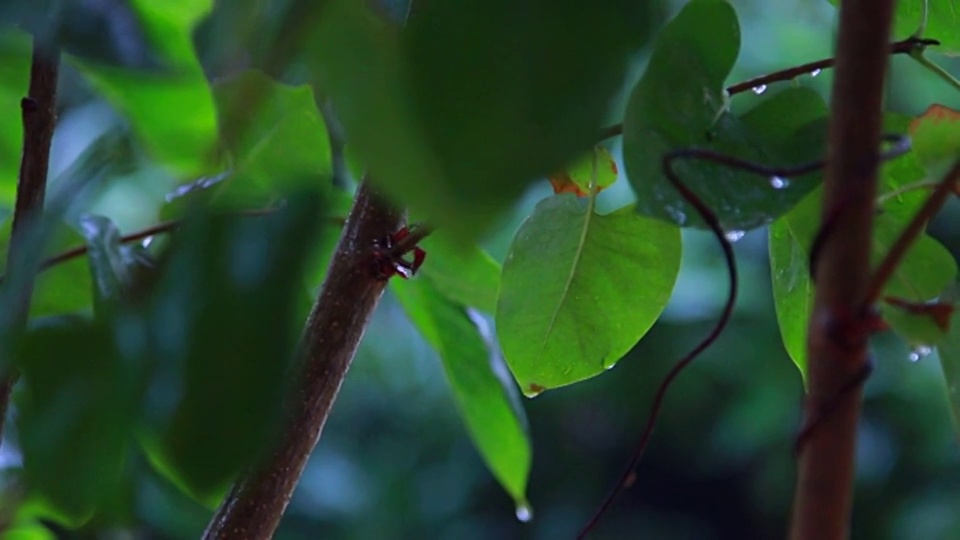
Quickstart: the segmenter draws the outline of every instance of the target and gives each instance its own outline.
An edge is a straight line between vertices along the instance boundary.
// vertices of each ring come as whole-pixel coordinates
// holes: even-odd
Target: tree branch
[[[21,100],[21,109],[23,128],[23,145],[13,219],[12,234],[7,257],[7,268],[12,267],[30,247],[24,243],[26,233],[31,224],[36,223],[42,215],[45,196],[51,143],[56,122],[56,96],[60,51],[47,47],[34,38],[28,96]],[[12,389],[19,376],[14,365],[3,365],[0,377],[0,433],[4,423]],[[26,324],[33,287],[33,279],[28,279],[16,293],[19,295],[15,313],[16,324],[22,325]]]
[[[869,333],[868,315],[861,310],[867,291],[881,133],[884,83],[890,49],[888,43],[894,0],[845,0],[840,7],[840,22],[824,190],[823,219],[833,219],[832,233],[823,240],[816,270],[817,280],[816,296],[808,334],[809,390],[806,405],[807,416],[817,419],[816,428],[808,431],[799,450],[798,476],[790,537],[795,540],[840,540],[848,537],[852,498],[855,446],[863,385],[848,386],[869,369],[866,347]],[[818,415],[829,406],[829,414]]]
[[[374,277],[371,267],[371,255],[376,241],[395,232],[403,225],[403,215],[379,197],[365,181],[361,184],[320,293],[309,318],[302,339],[299,372],[294,383],[297,387],[288,404],[288,423],[278,447],[261,465],[238,480],[213,517],[203,536],[205,540],[226,539],[266,540],[272,537],[295,488],[308,458],[316,443],[369,320],[387,283]]]

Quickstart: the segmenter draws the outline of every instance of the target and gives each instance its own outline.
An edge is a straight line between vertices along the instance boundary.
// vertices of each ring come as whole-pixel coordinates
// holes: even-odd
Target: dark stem
[[[828,58],[778,71],[741,82],[728,87],[726,91],[731,96],[759,87],[766,86],[778,82],[791,80],[808,73],[833,67],[835,63],[835,58]],[[901,41],[889,44],[888,52],[892,55],[899,54],[910,54],[924,49],[929,46],[939,45],[939,40],[910,37]],[[603,140],[623,134],[623,123],[601,129],[599,140]]]
[[[876,269],[871,277],[863,303],[863,308],[867,309],[879,299],[884,289],[910,248],[926,227],[927,222],[937,213],[956,188],[960,179],[960,160],[953,166],[899,236],[894,244]]]
[[[56,122],[56,95],[60,55],[58,50],[47,47],[34,38],[28,96],[22,99],[21,106],[23,129],[23,146],[13,219],[12,234],[7,257],[7,267],[12,268],[30,248],[25,242],[29,228],[39,222],[43,212],[51,144]],[[4,362],[0,385],[0,433],[4,423],[12,389],[19,376],[15,366]],[[14,324],[26,325],[34,279],[27,279],[16,293],[18,297]]]
[[[386,280],[377,280],[370,268],[372,251],[377,241],[397,231],[403,224],[403,214],[389,205],[364,180],[359,189],[320,293],[315,303],[302,337],[300,362],[294,383],[296,387],[288,404],[288,422],[278,447],[264,462],[241,477],[234,485],[213,517],[204,534],[203,539],[229,539],[266,540],[272,537],[296,486],[308,458],[316,443],[369,320],[387,284]]]
[[[839,32],[832,98],[822,220],[831,220],[831,233],[823,239],[816,266],[817,287],[808,336],[808,393],[805,410],[808,418],[829,407],[829,415],[817,418],[816,429],[808,434],[799,450],[798,474],[790,533],[793,540],[841,540],[849,537],[857,430],[863,385],[849,386],[850,381],[860,379],[868,367],[867,346],[871,314],[861,310],[867,291],[879,160],[877,150],[881,141],[882,109],[885,78],[890,50],[889,39],[894,0],[847,0],[841,3]]]

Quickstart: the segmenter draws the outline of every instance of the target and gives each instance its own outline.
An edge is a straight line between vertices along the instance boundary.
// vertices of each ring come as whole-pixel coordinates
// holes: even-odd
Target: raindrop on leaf
[[[725,236],[728,241],[732,243],[735,243],[745,236],[745,231],[741,230],[732,230],[725,233]]]
[[[908,356],[910,362],[916,363],[923,358],[932,354],[933,348],[927,345],[918,345],[911,350]]]
[[[783,189],[789,186],[790,182],[786,179],[782,177],[778,176],[771,176],[769,179],[770,185],[775,189]]]
[[[516,510],[516,516],[519,521],[525,523],[531,521],[533,517],[533,513],[532,509],[526,501],[517,504]]]

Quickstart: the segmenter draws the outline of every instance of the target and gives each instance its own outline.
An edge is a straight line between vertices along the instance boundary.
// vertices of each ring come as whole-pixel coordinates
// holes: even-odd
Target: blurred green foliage
[[[678,145],[706,144],[779,165],[818,155],[831,73],[812,73],[763,92],[724,97],[724,85],[829,55],[836,10],[824,0],[778,2],[695,0],[689,10],[709,11],[662,34],[656,51],[648,41],[685,2],[454,2],[416,4],[407,28],[408,2],[278,1],[211,2],[207,0],[39,2],[0,0],[0,107],[14,120],[28,76],[29,31],[65,48],[58,126],[51,161],[52,234],[45,255],[86,244],[90,255],[48,270],[37,282],[30,327],[13,344],[24,376],[0,453],[4,505],[13,523],[4,538],[90,537],[197,538],[224,489],[276,436],[286,376],[309,300],[322,278],[354,185],[339,150],[343,137],[392,197],[446,229],[423,243],[429,256],[417,280],[393,284],[378,311],[276,538],[558,538],[581,527],[621,470],[661,377],[710,327],[727,294],[725,268],[712,236],[630,214],[633,204],[650,216],[681,223],[657,168],[661,152]],[[784,348],[774,311],[783,272],[807,295],[805,237],[769,247],[762,228],[736,243],[743,289],[729,331],[673,387],[634,486],[622,498],[595,538],[765,538],[783,535],[793,492],[793,437],[799,424],[803,383]],[[941,367],[933,361],[908,362],[911,352],[901,338],[883,334],[874,342],[877,370],[868,383],[858,456],[854,538],[940,538],[960,536],[960,462]],[[809,237],[817,219],[816,194],[813,176],[773,190],[767,180],[731,175],[709,199],[727,225],[745,230],[785,214]],[[511,363],[530,341],[503,312],[528,313],[554,283],[601,300],[565,306],[582,339],[557,344],[555,357],[594,361],[573,375],[532,360],[523,370]],[[639,197],[623,178],[589,203],[552,195],[543,178],[592,148],[600,128],[625,119],[625,139],[610,143]],[[960,209],[954,201],[931,226],[915,252],[898,295],[927,300],[955,278]],[[907,58],[892,59],[889,128],[900,132],[931,103],[956,104],[956,90]],[[13,120],[0,123],[0,214],[8,216],[15,189],[21,130]],[[620,255],[635,250],[654,262],[644,273],[606,258],[595,261],[587,277],[614,275],[610,283],[574,280],[581,248],[591,243]],[[888,244],[923,196],[914,190],[883,205],[881,244]],[[552,387],[603,372],[620,358],[614,370],[580,384],[521,400],[506,365],[523,381],[548,369]],[[914,154],[884,167],[886,193],[927,175]],[[170,241],[159,235],[140,245],[119,238],[162,219],[186,219]],[[715,190],[719,171],[713,166],[691,165],[680,170],[700,190]],[[803,338],[804,309],[794,309],[786,343],[795,361]],[[955,21],[936,17],[927,28],[954,52]],[[948,380],[955,382],[957,323],[943,342]],[[615,336],[576,323],[604,317]],[[496,313],[507,359],[503,362],[490,317]],[[956,74],[960,64],[933,51],[929,56]],[[530,223],[550,211],[570,214],[538,225]],[[788,223],[782,219],[770,229],[771,243]],[[525,509],[533,506],[533,522],[518,522]],[[630,226],[603,229],[612,219]]]

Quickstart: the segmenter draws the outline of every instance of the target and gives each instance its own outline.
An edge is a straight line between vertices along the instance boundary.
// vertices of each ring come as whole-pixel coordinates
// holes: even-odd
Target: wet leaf
[[[555,194],[572,193],[581,197],[589,196],[590,187],[594,174],[594,163],[596,163],[596,184],[598,193],[615,183],[619,172],[615,159],[605,147],[598,146],[588,155],[579,159],[569,167],[550,175],[548,179],[553,187]]]
[[[641,46],[649,24],[647,3],[624,0],[604,0],[587,7],[574,0],[525,2],[522,9],[509,0],[425,3],[403,31],[351,0],[333,0],[314,34],[322,86],[329,92],[353,148],[370,169],[372,176],[388,193],[437,226],[450,229],[458,237],[476,237],[532,182],[562,167],[595,144],[611,100],[623,82],[629,56]],[[484,84],[461,84],[482,72]],[[575,27],[577,39],[568,39]]]
[[[725,81],[738,55],[740,38],[739,24],[732,6],[723,0],[692,0],[663,30],[657,41],[646,71],[632,91],[624,122],[624,159],[627,175],[638,196],[638,210],[645,214],[685,226],[703,226],[702,220],[682,198],[662,172],[662,157],[671,150],[692,147],[708,149],[769,166],[793,166],[817,156],[823,144],[825,107],[821,98],[809,89],[789,89],[774,95],[742,118],[729,113]],[[788,182],[780,182],[702,160],[684,160],[675,164],[674,171],[718,216],[724,228],[744,230],[764,224],[788,210],[817,185],[817,177],[807,177]]]
[[[525,394],[537,394],[538,390],[558,387],[597,375],[612,366],[637,343],[659,316],[669,299],[678,272],[681,251],[679,230],[674,226],[639,215],[633,205],[604,216],[594,213],[592,207],[570,195],[560,195],[543,200],[517,233],[503,266],[497,313],[497,328],[507,362]]]
[[[119,487],[127,437],[135,420],[142,388],[138,375],[140,367],[130,363],[118,352],[109,328],[79,319],[58,318],[50,320],[27,333],[16,360],[22,374],[22,393],[18,395],[17,427],[24,460],[24,472],[30,495],[45,507],[45,514],[66,525],[77,526],[90,518],[103,501],[110,499]]]
[[[420,332],[440,356],[452,391],[462,417],[478,450],[491,471],[503,487],[519,505],[526,505],[526,491],[532,456],[526,418],[519,401],[519,395],[495,343],[491,342],[492,330],[481,316],[444,297],[428,280],[416,279],[407,281],[393,280],[391,288]]]
[[[806,376],[806,343],[807,327],[813,304],[813,285],[809,279],[808,258],[810,245],[820,225],[822,193],[819,189],[771,225],[769,243],[774,298],[778,320],[785,348],[802,373]],[[883,165],[881,171],[880,210],[876,216],[872,254],[873,265],[877,265],[930,193],[924,190],[903,191],[902,187],[913,185],[923,178],[924,172],[915,152],[911,151],[906,155]],[[951,254],[936,240],[924,235],[913,245],[882,294],[921,304],[931,300],[956,276],[957,265]],[[880,306],[881,313],[892,329],[913,345],[933,345],[943,338],[944,334],[928,316],[908,313],[883,302]],[[891,115],[886,120],[885,131],[903,132],[910,119]]]

